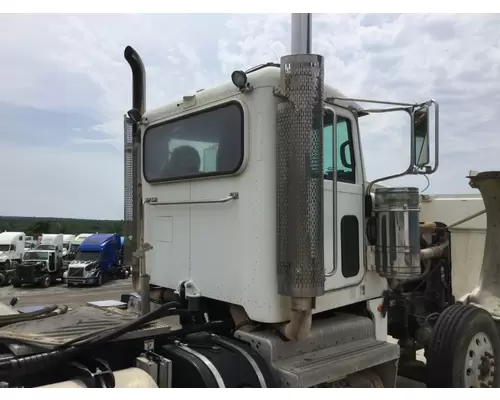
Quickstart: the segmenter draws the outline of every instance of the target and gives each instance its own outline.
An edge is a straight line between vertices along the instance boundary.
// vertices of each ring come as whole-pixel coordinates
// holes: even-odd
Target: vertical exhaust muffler
[[[276,130],[277,230],[278,251],[277,256],[278,291],[280,295],[291,297],[291,309],[290,322],[282,329],[282,333],[290,340],[300,340],[307,336],[311,327],[312,310],[315,306],[315,297],[323,295],[325,282],[323,226],[323,114],[324,64],[322,55],[299,54],[281,57],[281,78],[279,96],[283,101],[278,105]]]

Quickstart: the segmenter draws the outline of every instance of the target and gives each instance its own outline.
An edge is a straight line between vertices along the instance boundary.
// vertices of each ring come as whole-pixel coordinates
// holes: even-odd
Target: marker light
[[[247,76],[245,72],[241,71],[234,71],[231,75],[231,79],[233,83],[238,89],[243,90],[247,85]]]

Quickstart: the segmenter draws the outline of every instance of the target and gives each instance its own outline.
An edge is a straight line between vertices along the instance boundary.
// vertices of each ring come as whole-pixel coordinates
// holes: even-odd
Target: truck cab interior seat
[[[167,167],[168,172],[168,176],[172,176],[176,177],[194,175],[200,172],[201,160],[200,156],[197,150],[191,146],[185,145],[176,148],[172,153],[169,161]]]

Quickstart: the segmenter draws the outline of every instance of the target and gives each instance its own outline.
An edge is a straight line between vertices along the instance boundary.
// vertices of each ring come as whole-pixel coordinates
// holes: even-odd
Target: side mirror
[[[430,129],[429,116],[429,106],[424,106],[413,111],[412,116],[413,138],[413,147],[412,162],[418,167],[423,167],[429,164],[430,160],[429,133]]]

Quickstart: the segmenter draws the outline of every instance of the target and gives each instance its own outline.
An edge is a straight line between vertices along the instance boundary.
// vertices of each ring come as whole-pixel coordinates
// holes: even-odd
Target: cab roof
[[[178,100],[161,107],[147,111],[144,116],[151,123],[183,113],[188,110],[194,105],[199,106],[206,105],[239,95],[240,93],[239,89],[234,86],[229,75],[228,80],[222,84],[206,89],[202,89],[193,94],[189,94]],[[278,87],[280,83],[280,69],[278,64],[268,63],[261,66],[253,67],[247,71],[248,81],[254,89],[265,87]],[[329,85],[325,84],[324,98],[347,98],[341,92]],[[351,107],[359,110],[363,109],[358,104],[350,101],[341,101],[340,105],[346,107]]]

